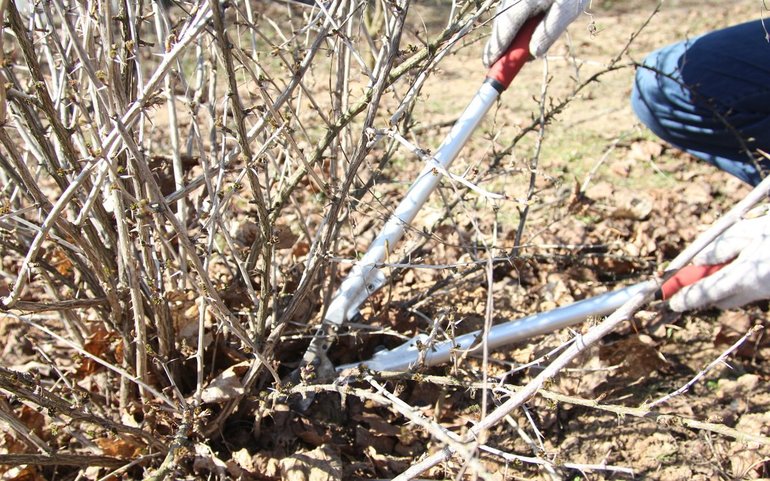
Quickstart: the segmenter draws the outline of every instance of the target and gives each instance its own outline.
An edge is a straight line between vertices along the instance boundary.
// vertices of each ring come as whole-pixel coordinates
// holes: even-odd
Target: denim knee
[[[632,107],[639,118],[652,132],[673,145],[724,170],[753,185],[761,180],[763,170],[770,165],[764,157],[752,155],[757,149],[770,150],[770,46],[764,40],[761,25],[756,22],[750,22],[665,47],[650,54],[637,69],[631,99]]]

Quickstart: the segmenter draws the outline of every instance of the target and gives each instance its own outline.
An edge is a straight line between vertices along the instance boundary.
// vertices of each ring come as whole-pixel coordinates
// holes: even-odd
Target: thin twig
[[[0,465],[10,465],[14,466],[23,465],[55,466],[56,465],[89,467],[89,466],[112,467],[118,467],[129,463],[131,461],[108,456],[63,453],[62,452],[50,454],[0,454]]]
[[[723,352],[703,369],[696,374],[692,379],[678,389],[651,402],[645,404],[644,408],[651,408],[667,402],[673,398],[687,391],[696,383],[706,375],[718,365],[723,364],[728,357],[734,352],[749,338],[763,329],[762,325],[755,325],[731,346]]]

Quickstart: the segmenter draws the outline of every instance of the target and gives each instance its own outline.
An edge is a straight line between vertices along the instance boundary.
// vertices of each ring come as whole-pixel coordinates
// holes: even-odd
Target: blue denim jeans
[[[758,149],[770,154],[770,47],[761,21],[755,21],[716,31],[663,48],[650,54],[637,70],[632,97],[632,105],[640,120],[657,135],[676,147],[704,160],[752,185],[758,184],[770,168],[770,161],[758,153]],[[766,25],[770,31],[770,20]]]

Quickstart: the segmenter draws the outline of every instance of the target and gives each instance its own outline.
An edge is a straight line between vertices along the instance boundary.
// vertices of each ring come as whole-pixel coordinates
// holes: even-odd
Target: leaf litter
[[[490,433],[489,444],[506,452],[533,455],[533,447],[522,439],[519,428],[537,440],[534,454],[563,463],[626,466],[645,479],[675,480],[767,477],[769,448],[673,423],[666,425],[577,403],[581,400],[621,407],[637,407],[681,386],[756,324],[767,325],[767,302],[739,310],[675,315],[656,304],[598,344],[546,388],[573,399],[557,401],[538,395]],[[583,193],[569,187],[566,202],[558,192],[543,190],[540,200],[558,205],[552,212],[532,215],[520,258],[494,265],[493,322],[503,322],[570,303],[652,275],[747,191],[735,181],[686,156],[676,154],[655,140],[639,139],[620,146],[614,162]],[[217,437],[193,444],[185,460],[194,476],[257,480],[316,481],[394,477],[424,455],[442,446],[432,435],[380,402],[332,393],[317,393],[308,410],[298,410],[292,400],[278,395],[248,395],[241,381],[250,363],[223,343],[216,333],[206,335],[206,355],[212,367],[202,397],[207,411],[199,416],[202,423],[232,399],[245,399]],[[474,221],[486,231],[496,220],[456,216],[433,231],[430,239],[412,255],[426,264],[457,264],[455,270],[414,269],[396,273],[385,291],[372,298],[362,311],[371,329],[352,328],[331,350],[332,360],[339,364],[365,359],[381,348],[392,348],[418,332],[436,330],[442,339],[483,328],[490,287],[478,261],[488,253],[465,251],[473,239]],[[689,391],[659,408],[662,413],[724,425],[757,436],[770,434],[768,371],[770,344],[762,330],[741,346],[732,358]],[[423,417],[436,421],[453,433],[462,433],[479,421],[482,395],[495,404],[506,397],[480,385],[481,360],[473,357],[388,381],[388,388]],[[487,373],[512,385],[521,385],[538,373],[550,353],[587,326],[580,325],[492,353]],[[24,325],[5,317],[0,325],[5,367],[60,381],[50,364],[38,363],[34,345],[53,358],[62,347],[48,341],[38,342]],[[59,447],[75,441],[56,411],[38,410],[3,393],[0,408],[42,439]],[[86,397],[106,397],[104,367],[82,357],[55,363],[74,378]],[[290,250],[294,259],[280,271],[295,286],[302,274],[298,267],[311,246],[292,225],[296,218],[280,225],[275,248]],[[101,432],[95,444],[105,455],[128,459],[140,456],[144,445],[132,437],[114,434],[100,427],[90,427]],[[192,299],[181,294],[170,301],[174,319],[184,339],[194,339],[201,315]],[[120,340],[105,329],[94,329],[83,347],[89,354],[119,361],[125,354]],[[547,476],[532,465],[511,465],[501,458],[485,456],[480,461],[494,479]],[[162,412],[137,412],[136,416],[124,413],[122,423],[134,427],[149,425],[170,437],[175,421]],[[301,330],[276,349],[276,359],[294,363],[308,342]],[[46,468],[1,466],[2,480],[44,480]],[[9,454],[31,452],[27,441],[10,431],[0,437],[0,449]],[[243,247],[253,243],[257,226],[246,219],[232,233]],[[71,275],[72,264],[53,250],[48,259],[61,275]],[[426,473],[437,480],[456,475],[458,460]],[[639,178],[660,175],[670,180],[666,187],[638,188]],[[321,301],[312,300],[297,318],[310,319]],[[589,479],[626,479],[621,475],[598,470]],[[513,244],[515,230],[509,225],[500,251]],[[242,302],[241,290],[226,300],[235,308]],[[583,476],[578,469],[570,469],[570,480]],[[211,327],[210,313],[203,312],[204,325]],[[97,480],[97,467],[87,474]],[[352,256],[359,246],[341,254]],[[183,367],[193,369],[189,357]]]

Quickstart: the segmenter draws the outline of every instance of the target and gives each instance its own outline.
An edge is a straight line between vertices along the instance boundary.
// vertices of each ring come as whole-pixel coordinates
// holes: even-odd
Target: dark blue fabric
[[[713,32],[663,48],[649,55],[637,71],[632,96],[632,105],[637,115],[654,133],[675,146],[720,168],[753,185],[760,183],[765,171],[770,171],[770,162],[756,152],[758,148],[770,154],[770,47],[761,21],[755,21]]]

